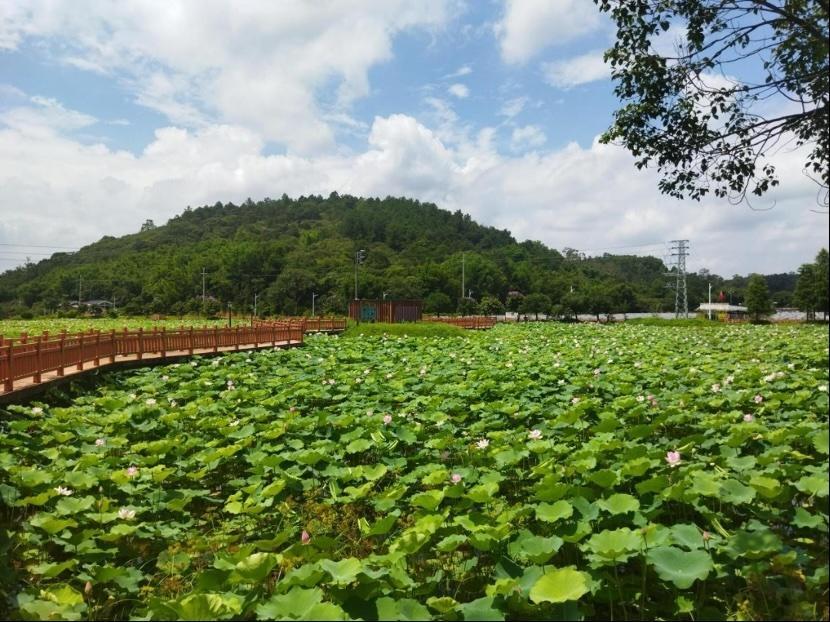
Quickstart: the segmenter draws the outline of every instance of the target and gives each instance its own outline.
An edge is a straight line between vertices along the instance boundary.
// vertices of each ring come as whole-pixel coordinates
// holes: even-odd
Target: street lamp
[[[312,317],[315,317],[315,300],[318,295],[316,292],[312,292]]]
[[[384,291],[382,295],[383,300],[385,300],[387,296],[390,292],[388,291]]]
[[[354,296],[355,300],[358,300],[358,266],[365,260],[366,252],[363,248],[355,252],[355,294]]]

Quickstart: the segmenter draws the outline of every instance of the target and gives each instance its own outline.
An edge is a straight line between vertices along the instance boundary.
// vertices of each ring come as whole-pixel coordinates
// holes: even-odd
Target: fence
[[[316,332],[335,332],[344,331],[347,327],[347,318],[303,317],[288,317],[276,321],[285,321],[302,325],[303,333]],[[268,324],[268,321],[255,320],[255,325]]]
[[[497,320],[493,317],[483,316],[464,316],[460,317],[428,317],[424,319],[433,322],[439,322],[454,325],[466,329],[489,329],[496,325]]]
[[[40,383],[42,374],[55,371],[58,377],[64,376],[66,368],[82,370],[85,364],[92,362],[94,367],[115,363],[117,357],[132,357],[137,361],[150,354],[164,358],[171,354],[193,354],[195,350],[217,352],[221,348],[248,346],[255,347],[280,344],[291,345],[302,343],[305,329],[301,322],[263,322],[255,325],[229,328],[178,329],[174,330],[158,329],[146,332],[142,329],[104,332],[100,331],[74,334],[61,333],[55,337],[46,333],[33,339],[22,335],[19,343],[0,337],[0,380],[4,392],[12,391],[16,380],[32,377],[35,384]]]

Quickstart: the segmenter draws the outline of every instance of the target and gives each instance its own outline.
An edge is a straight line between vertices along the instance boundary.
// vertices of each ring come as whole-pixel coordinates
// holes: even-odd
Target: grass
[[[449,337],[465,335],[465,330],[456,326],[446,324],[429,322],[422,322],[418,323],[404,323],[400,324],[380,323],[367,323],[355,324],[351,323],[342,336],[346,337],[375,336],[401,336],[424,337]]]

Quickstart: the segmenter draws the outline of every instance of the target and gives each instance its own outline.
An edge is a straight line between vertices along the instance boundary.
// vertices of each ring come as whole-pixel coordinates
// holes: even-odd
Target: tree
[[[552,301],[547,295],[540,293],[533,293],[528,295],[524,298],[520,307],[520,312],[524,314],[532,313],[535,314],[535,319],[538,320],[538,314],[543,313],[547,314],[550,312],[552,305]]]
[[[808,320],[815,319],[816,312],[820,311],[826,316],[828,309],[828,289],[830,285],[828,281],[828,253],[827,249],[822,249],[816,257],[815,263],[803,264],[799,269],[799,274],[793,295],[793,300],[800,310],[805,312]]]
[[[745,304],[749,315],[752,316],[753,321],[759,321],[764,316],[768,315],[774,311],[770,298],[769,292],[766,281],[762,275],[756,274],[752,274],[749,279],[745,294]]]
[[[492,296],[484,296],[478,306],[478,312],[483,315],[500,315],[505,313],[505,308],[499,299]]]
[[[442,292],[433,292],[424,299],[424,309],[425,311],[438,314],[451,312],[453,308],[453,303],[450,297]]]
[[[655,164],[662,175],[659,185],[661,192],[680,198],[699,199],[712,190],[716,196],[745,200],[748,191],[759,197],[778,183],[774,167],[765,157],[779,145],[806,146],[805,171],[822,187],[822,202],[827,205],[829,143],[828,124],[828,0],[595,0],[601,11],[609,13],[617,28],[616,43],[604,54],[616,82],[615,92],[624,104],[614,114],[613,126],[602,136],[603,143],[618,141],[635,155],[637,168]],[[663,43],[685,24],[685,36],[673,53],[665,52]]]
[[[141,226],[140,231],[143,232],[150,231],[156,229],[156,225],[155,225],[153,220],[151,219],[147,219]]]

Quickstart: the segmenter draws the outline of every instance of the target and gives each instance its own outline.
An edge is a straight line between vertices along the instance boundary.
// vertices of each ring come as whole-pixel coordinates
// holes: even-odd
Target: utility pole
[[[258,293],[254,293],[254,297],[253,308],[254,317],[257,317],[257,305]]]
[[[204,307],[206,300],[206,289],[205,285],[206,281],[206,268],[203,267],[202,272],[202,303],[203,307]]]
[[[82,297],[82,275],[79,275],[78,294],[78,305],[79,309],[80,309]]]
[[[465,252],[462,252],[462,268],[461,291],[461,298],[463,299],[465,296],[466,287],[465,289]]]
[[[312,317],[315,317],[315,302],[317,296],[318,298],[318,294],[316,292],[312,292]]]
[[[712,288],[711,281],[708,285],[708,301],[709,305],[708,314],[708,318],[711,322],[712,316],[712,307],[711,309],[712,299],[711,295],[712,293]]]
[[[689,254],[689,240],[672,240],[670,250],[672,259],[670,267],[675,268],[675,272],[668,272],[667,276],[672,277],[675,282],[673,287],[675,291],[675,318],[679,318],[682,312],[684,318],[688,319],[688,305],[686,275],[686,259]]]
[[[358,267],[361,262],[365,259],[365,250],[360,248],[355,254],[355,276],[354,278],[355,292],[354,296],[355,300],[358,300]]]
[[[228,315],[228,325],[229,329],[232,325],[231,312],[231,306],[232,306],[230,302],[227,303]]]

